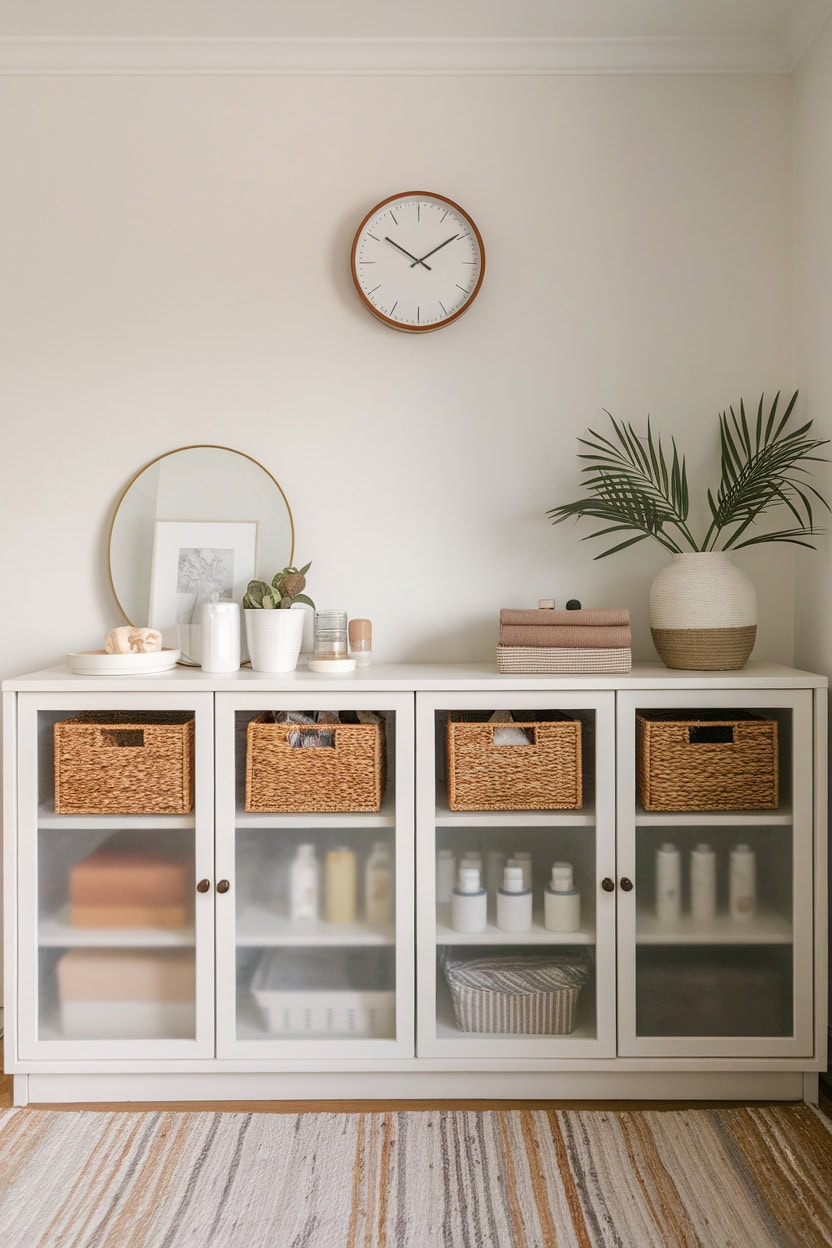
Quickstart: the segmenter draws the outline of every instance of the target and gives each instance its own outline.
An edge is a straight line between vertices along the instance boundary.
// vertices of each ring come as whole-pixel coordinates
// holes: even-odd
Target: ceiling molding
[[[484,38],[478,39],[240,38],[0,38],[0,76],[55,75],[179,75],[346,76],[421,75],[540,76],[568,74],[637,74],[790,73],[794,65],[795,49],[803,44],[812,25],[811,19],[787,42],[773,37],[653,38]],[[816,20],[813,34],[822,24],[818,9],[829,11],[828,0],[807,0]]]

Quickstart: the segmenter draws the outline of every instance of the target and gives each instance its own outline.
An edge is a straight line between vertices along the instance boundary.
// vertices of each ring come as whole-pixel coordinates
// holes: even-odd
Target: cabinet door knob
[[[627,877],[622,877],[620,880],[620,888],[625,892],[629,892],[633,890],[634,886],[633,881]]]
[[[204,878],[197,883],[196,888],[197,892],[203,894],[208,892],[210,888],[210,879]]]
[[[612,878],[606,876],[601,882],[601,886],[603,890],[609,892],[613,892],[615,888],[615,884]]]
[[[218,893],[224,894],[228,892],[230,888],[230,882],[226,879],[221,879],[217,884],[216,888]]]

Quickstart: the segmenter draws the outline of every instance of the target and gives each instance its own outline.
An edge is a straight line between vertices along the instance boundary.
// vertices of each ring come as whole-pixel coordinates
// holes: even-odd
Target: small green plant
[[[270,584],[256,579],[249,582],[241,604],[246,609],[289,609],[296,603],[306,604],[314,608],[315,604],[304,592],[306,585],[306,575],[312,563],[307,563],[303,568],[287,567],[274,575]]]
[[[766,417],[762,395],[753,424],[747,417],[744,405],[720,415],[721,475],[716,493],[705,491],[711,520],[702,538],[697,537],[688,526],[689,496],[685,462],[672,438],[669,461],[659,437],[655,437],[648,418],[646,437],[638,433],[629,422],[619,422],[608,412],[613,434],[610,438],[591,430],[578,443],[588,449],[578,457],[586,462],[581,471],[587,496],[547,511],[554,525],[572,518],[589,517],[605,524],[587,537],[627,536],[594,557],[601,558],[651,537],[671,553],[734,550],[761,543],[786,542],[814,548],[807,538],[824,531],[813,526],[812,499],[828,510],[830,505],[808,481],[809,464],[826,461],[815,453],[829,441],[809,436],[811,420],[794,429],[788,425],[798,394],[796,390],[779,420],[777,414],[779,391]],[[788,509],[788,527],[751,534],[750,527],[778,506]]]

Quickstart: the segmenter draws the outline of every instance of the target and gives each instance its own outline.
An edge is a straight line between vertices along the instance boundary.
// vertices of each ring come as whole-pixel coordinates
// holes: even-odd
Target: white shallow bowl
[[[356,660],[351,658],[337,659],[317,659],[310,657],[308,661],[308,669],[312,672],[328,674],[340,674],[354,671],[356,667]]]
[[[160,651],[145,653],[109,654],[101,650],[72,653],[68,655],[68,664],[73,673],[81,675],[109,676],[118,675],[146,675],[155,674],[173,669],[181,653],[179,649],[165,648]]]

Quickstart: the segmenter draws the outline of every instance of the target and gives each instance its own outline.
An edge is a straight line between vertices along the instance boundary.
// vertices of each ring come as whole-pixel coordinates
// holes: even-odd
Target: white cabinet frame
[[[382,692],[376,693],[354,692],[347,686],[335,693],[306,692],[288,693],[216,694],[216,777],[217,878],[230,881],[230,891],[217,897],[217,1054],[219,1058],[268,1060],[297,1058],[331,1060],[374,1057],[381,1059],[413,1055],[414,1007],[413,896],[413,694]],[[271,829],[277,837],[281,831],[309,829],[311,837],[317,829],[375,828],[395,832],[395,938],[396,1015],[395,1038],[301,1037],[240,1038],[237,1034],[236,955],[237,951],[235,865],[236,829]],[[242,760],[235,758],[236,712],[256,713],[267,710],[361,710],[391,713],[394,718],[394,743],[387,739],[388,761],[386,793],[379,813],[273,814],[245,814],[239,782]],[[350,946],[348,934],[340,947]]]
[[[811,1057],[815,1051],[813,949],[815,922],[813,876],[816,855],[813,774],[815,753],[813,691],[750,688],[732,691],[719,689],[625,692],[618,693],[618,890],[618,1005],[619,1053],[623,1056],[752,1058]],[[636,970],[638,881],[636,877],[636,840],[639,828],[733,828],[741,838],[743,828],[779,827],[792,832],[793,902],[792,906],[793,1030],[791,1036],[638,1036],[636,1024]],[[637,709],[673,709],[681,719],[695,715],[697,708],[756,711],[785,711],[792,717],[789,740],[781,744],[781,774],[789,806],[782,797],[779,810],[768,812],[639,813],[636,798],[636,754],[635,717]],[[636,886],[631,892],[621,891],[621,878],[633,880]],[[791,758],[790,772],[783,775],[787,755]],[[674,944],[672,931],[666,938],[669,946]]]

